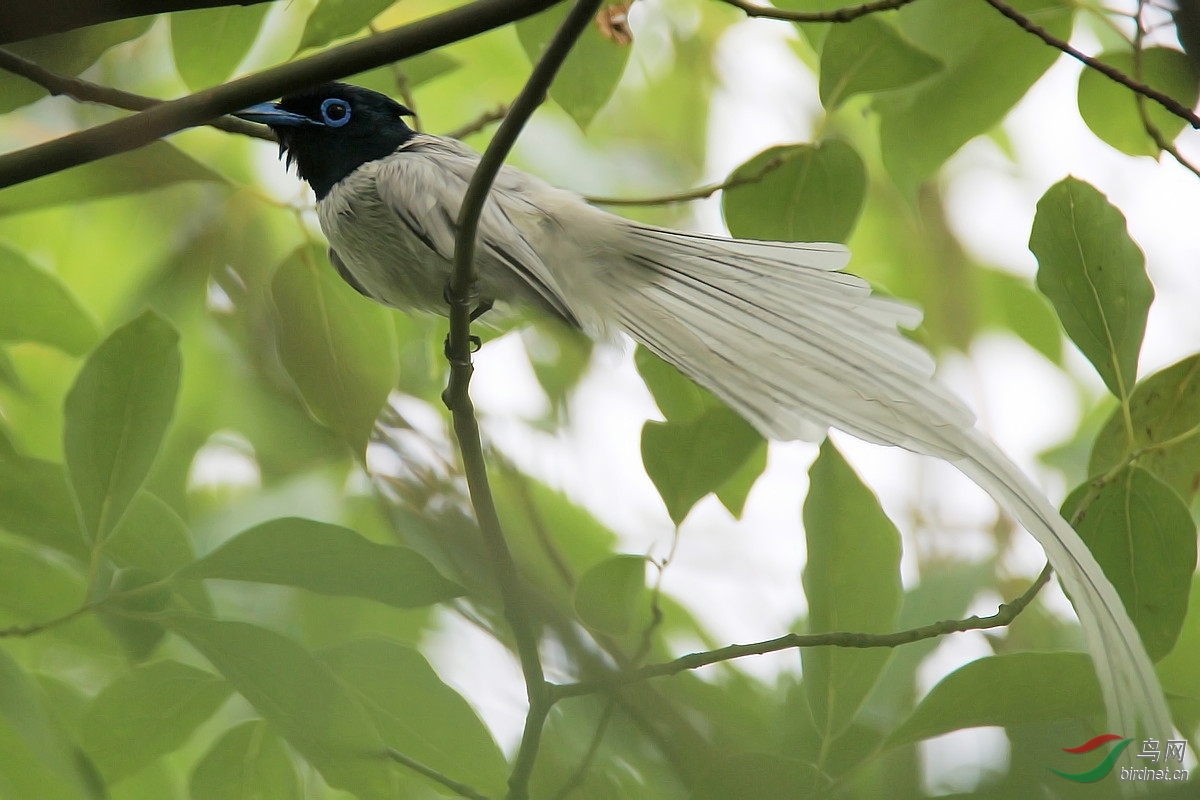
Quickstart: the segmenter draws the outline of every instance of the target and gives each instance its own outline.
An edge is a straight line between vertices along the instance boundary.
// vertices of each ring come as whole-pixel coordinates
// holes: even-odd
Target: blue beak
[[[265,124],[274,127],[286,127],[319,126],[319,123],[303,115],[287,111],[279,107],[277,103],[265,102],[234,113],[236,117],[246,120]]]

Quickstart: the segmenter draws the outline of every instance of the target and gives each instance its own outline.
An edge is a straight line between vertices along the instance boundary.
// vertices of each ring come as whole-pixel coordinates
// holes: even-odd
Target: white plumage
[[[1152,663],[1118,595],[1084,543],[1035,485],[981,432],[960,400],[933,379],[933,358],[897,330],[919,324],[920,313],[906,304],[872,294],[864,280],[839,271],[849,259],[845,248],[837,244],[747,241],[685,233],[638,224],[589,206],[578,197],[508,167],[496,179],[480,219],[476,255],[480,297],[532,305],[602,337],[616,326],[724,401],[770,439],[810,438],[813,431],[833,426],[875,443],[895,445],[952,462],[1025,526],[1044,547],[1078,613],[1099,678],[1112,729],[1131,735],[1170,736],[1171,721]],[[346,280],[363,294],[394,307],[445,311],[444,290],[451,273],[456,219],[479,156],[454,140],[414,133],[401,119],[409,111],[385,95],[335,82],[243,111],[239,116],[269,124],[318,196],[318,217],[331,245],[331,261]]]
[[[905,304],[872,294],[866,282],[839,271],[849,257],[841,245],[743,241],[671,231],[638,224],[591,207],[576,196],[508,167],[498,175],[480,222],[477,260],[481,296],[539,306],[599,336],[615,325],[726,402],[770,439],[802,438],[815,426],[838,428],[867,440],[949,460],[1012,514],[1040,541],[1077,609],[1096,666],[1113,729],[1133,735],[1139,721],[1153,735],[1169,735],[1171,722],[1150,660],[1119,597],[1084,543],[1031,481],[974,426],[970,410],[933,378],[933,358],[896,330],[919,323],[920,313]],[[456,141],[417,134],[388,157],[366,163],[336,184],[318,205],[320,222],[343,266],[367,294],[396,307],[444,311],[443,290],[451,272],[455,220],[478,156]]]

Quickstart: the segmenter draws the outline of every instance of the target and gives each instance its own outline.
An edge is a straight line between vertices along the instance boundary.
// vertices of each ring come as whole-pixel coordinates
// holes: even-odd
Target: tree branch
[[[237,5],[246,6],[258,4],[266,0],[108,0],[104,2],[81,2],[77,0],[38,0],[34,2],[11,1],[0,3],[0,44],[8,43],[122,19],[177,11]]]
[[[1200,169],[1185,158],[1150,119],[1145,96],[1135,95],[1140,120],[1145,131],[1160,151],[1168,153],[1183,167],[1200,178]],[[1141,75],[1143,44],[1146,32],[1143,23],[1143,14],[1147,0],[1139,0],[1135,16],[1136,31],[1133,46],[1134,79],[1141,80]]]
[[[735,644],[714,650],[689,654],[673,660],[625,672],[617,672],[606,678],[552,686],[550,691],[553,701],[607,691],[629,684],[669,675],[747,656],[763,654],[787,649],[826,646],[862,648],[895,647],[952,633],[1008,626],[1032,601],[1048,581],[1053,570],[1048,563],[1039,576],[1021,596],[1000,606],[995,614],[982,618],[974,616],[965,619],[942,621],[904,631],[884,634],[873,634],[850,632],[834,632],[815,634],[789,634],[769,640],[750,644]]]
[[[81,102],[91,102],[132,111],[142,111],[161,104],[162,100],[93,83],[82,79],[53,72],[9,50],[0,48],[0,68],[24,78],[40,86],[55,96],[66,96]],[[209,123],[212,127],[231,133],[240,134],[270,141],[278,141],[267,128],[232,117],[222,117]]]
[[[803,23],[845,23],[875,13],[898,9],[916,0],[877,0],[859,5],[824,11],[795,11],[761,6],[742,0],[721,0],[726,3],[742,10],[749,18],[764,18]]]
[[[479,0],[375,36],[361,39],[142,111],[134,115],[0,157],[0,188],[140,147],[178,130],[205,123],[217,117],[287,93],[363,71],[456,42],[537,13],[553,5],[556,0]]]
[[[1172,113],[1187,121],[1194,128],[1200,129],[1200,117],[1195,113],[1170,96],[1132,78],[1120,71],[1078,50],[1065,41],[1059,39],[1001,0],[984,0],[1001,14],[1015,23],[1027,32],[1039,38],[1046,44],[1059,50],[1141,96],[1154,101]]]
[[[741,175],[734,174],[722,182],[705,185],[692,190],[679,193],[646,198],[620,198],[588,197],[584,198],[590,203],[599,205],[629,207],[636,206],[664,205],[705,199],[720,191],[758,182],[768,174],[784,165],[796,156],[781,155],[770,159],[752,173]]]
[[[509,110],[507,106],[502,104],[481,114],[475,119],[444,135],[450,138],[461,139],[474,133],[478,132],[490,124],[504,119]]]
[[[457,222],[453,273],[448,293],[450,327],[445,351],[450,365],[450,379],[442,398],[450,410],[463,459],[471,499],[485,544],[496,573],[507,622],[511,628],[530,700],[524,731],[509,779],[509,800],[522,800],[528,796],[528,784],[551,703],[538,649],[538,639],[518,572],[499,522],[489,484],[475,412],[468,392],[471,375],[470,306],[477,281],[475,252],[478,223],[493,182],[525,123],[543,100],[555,76],[577,40],[594,17],[603,0],[576,0],[534,67],[526,83],[483,154],[464,195]]]

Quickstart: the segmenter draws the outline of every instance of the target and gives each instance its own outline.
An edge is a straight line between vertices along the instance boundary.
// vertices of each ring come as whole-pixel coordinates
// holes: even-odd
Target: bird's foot
[[[470,314],[470,320],[473,322],[492,308],[494,304],[493,298],[485,298],[480,300],[476,284],[472,284],[467,302],[468,306],[478,300]],[[452,288],[452,282],[448,279],[443,290],[443,298],[448,305],[454,305],[455,301]]]

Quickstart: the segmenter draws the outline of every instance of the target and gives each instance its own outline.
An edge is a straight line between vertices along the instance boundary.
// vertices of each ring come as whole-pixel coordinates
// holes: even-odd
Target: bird
[[[519,169],[505,165],[496,176],[479,220],[476,254],[480,311],[495,301],[536,309],[599,338],[620,330],[725,402],[770,440],[810,438],[813,431],[835,428],[865,440],[947,460],[986,492],[1040,542],[1076,610],[1096,669],[1111,728],[1169,736],[1172,724],[1151,660],[1117,592],[1085,544],[1036,484],[981,431],[963,401],[934,378],[935,362],[928,352],[900,331],[920,324],[920,310],[874,291],[866,281],[844,270],[850,254],[842,244],[745,240],[667,229],[620,218]],[[278,137],[280,155],[313,190],[332,265],[350,286],[370,299],[394,308],[445,313],[459,208],[480,156],[458,140],[415,131],[404,120],[412,111],[382,93],[335,81],[242,110],[238,117],[268,125]]]

